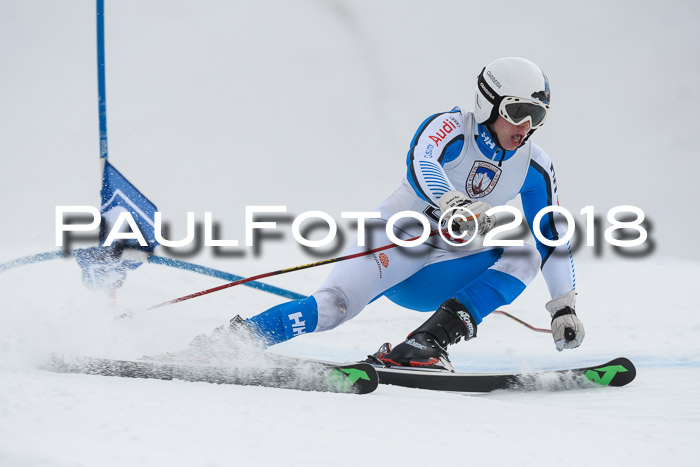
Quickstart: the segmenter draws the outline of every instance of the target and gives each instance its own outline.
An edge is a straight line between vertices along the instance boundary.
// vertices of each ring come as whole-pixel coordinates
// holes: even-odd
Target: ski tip
[[[594,383],[606,386],[620,387],[628,384],[636,378],[636,368],[630,360],[624,357],[619,357],[608,362],[602,365],[587,368],[585,372],[585,377]]]

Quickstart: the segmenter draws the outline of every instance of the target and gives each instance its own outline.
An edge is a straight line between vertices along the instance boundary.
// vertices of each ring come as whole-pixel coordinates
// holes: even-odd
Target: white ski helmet
[[[477,122],[488,125],[494,122],[499,115],[512,124],[520,124],[529,119],[531,128],[531,132],[543,125],[549,108],[550,92],[548,79],[539,67],[534,63],[526,59],[517,57],[507,57],[495,60],[484,68],[478,76],[475,94],[475,107],[474,114]]]

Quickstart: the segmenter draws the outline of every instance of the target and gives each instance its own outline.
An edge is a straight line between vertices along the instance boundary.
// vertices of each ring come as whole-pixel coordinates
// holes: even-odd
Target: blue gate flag
[[[141,246],[137,240],[133,239],[123,240],[125,247],[137,249],[152,253],[158,244],[155,238],[154,225],[154,219],[157,207],[150,201],[113,166],[105,159],[101,197],[102,201],[101,210],[103,220],[99,243],[104,244],[108,233],[115,224],[116,220],[120,213],[125,211],[130,213],[144,238],[149,245],[145,247]]]

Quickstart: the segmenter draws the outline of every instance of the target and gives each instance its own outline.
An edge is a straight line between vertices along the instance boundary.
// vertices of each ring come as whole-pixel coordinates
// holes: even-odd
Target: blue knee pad
[[[291,339],[302,334],[312,332],[316,329],[318,320],[318,308],[316,300],[312,296],[305,299],[288,302],[275,306],[253,317],[245,320],[253,330],[264,339],[267,345],[274,345]]]

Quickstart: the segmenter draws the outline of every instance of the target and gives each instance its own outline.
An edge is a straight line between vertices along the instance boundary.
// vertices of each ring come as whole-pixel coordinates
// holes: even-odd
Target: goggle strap
[[[488,101],[496,107],[500,102],[501,98],[487,82],[484,78],[485,67],[484,67],[478,77],[477,81],[477,85],[481,92]]]

